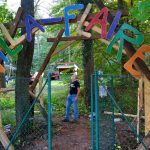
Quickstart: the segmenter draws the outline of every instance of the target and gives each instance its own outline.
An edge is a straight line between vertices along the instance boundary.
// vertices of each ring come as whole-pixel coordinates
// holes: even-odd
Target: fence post
[[[51,122],[52,119],[51,114],[51,108],[52,110],[51,103],[51,77],[49,72],[48,77],[48,150],[52,150],[52,137]]]
[[[95,93],[95,104],[96,118],[96,150],[99,150],[99,108],[98,93],[98,76],[97,72],[95,72],[94,79],[95,83],[94,81],[95,84],[94,85],[95,89],[94,87]]]
[[[114,110],[115,107],[114,103],[111,101],[112,113],[112,129],[113,143],[113,149],[115,150],[115,141],[116,143],[115,138],[115,121],[114,123],[115,116],[114,114],[115,112],[114,113],[115,109]],[[111,81],[110,85],[111,83],[111,89],[110,90],[112,91],[110,91],[114,98],[114,85],[113,81],[114,79],[112,75],[111,77],[110,83]]]
[[[91,141],[92,145],[92,150],[94,150],[94,139],[95,141],[94,136],[94,121],[93,117],[94,105],[94,101],[93,88],[93,73],[91,76],[91,85],[90,83],[91,89],[90,87],[91,93],[91,137],[92,143]]]

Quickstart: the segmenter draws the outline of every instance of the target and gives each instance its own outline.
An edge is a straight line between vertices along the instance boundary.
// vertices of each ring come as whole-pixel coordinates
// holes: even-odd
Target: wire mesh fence
[[[0,133],[1,131],[0,138],[0,150],[7,149],[9,144],[9,150],[13,144],[15,150],[48,149],[48,144],[51,143],[52,149],[59,149],[64,147],[68,149],[72,145],[71,149],[75,148],[81,150],[90,146],[87,144],[91,134],[88,134],[86,139],[82,134],[86,134],[85,131],[85,125],[88,129],[87,119],[89,122],[89,118],[82,118],[80,122],[80,126],[76,125],[62,125],[59,118],[51,118],[54,119],[54,125],[48,123],[47,117],[50,118],[54,116],[46,116],[51,114],[50,110],[48,115],[44,108],[48,109],[46,104],[40,100],[41,92],[47,100],[48,91],[47,90],[47,80],[43,82],[43,89],[37,86],[36,90],[32,91],[36,96],[33,98],[29,96],[28,90],[21,92],[22,87],[15,91],[15,87],[20,83],[30,85],[30,78],[22,78],[18,79],[17,84],[15,78],[13,78],[6,83],[6,88],[0,90]],[[91,129],[92,145],[92,149],[101,150],[111,150],[116,149],[129,150],[136,149],[141,142],[146,148],[146,147],[142,140],[141,140],[144,136],[144,120],[142,117],[141,120],[139,132],[140,136],[137,133],[137,116],[138,82],[133,78],[129,76],[114,76],[106,75],[100,76],[96,74],[92,76],[91,93],[91,107],[92,111],[91,116]],[[57,106],[60,104],[56,98],[58,97],[57,91],[61,91],[60,95],[64,95],[64,85],[60,86],[60,81],[59,86],[55,85],[53,88],[52,93],[55,91],[57,97],[51,99],[55,99],[55,103],[53,103],[53,109],[55,113],[59,111]],[[77,135],[76,133],[72,132],[68,134],[66,130],[74,128],[79,130],[78,127],[80,127],[80,131],[81,135]],[[68,141],[72,138],[75,143],[70,143],[67,148]],[[78,143],[75,139],[80,136],[81,143]],[[62,97],[61,96],[62,107],[65,107],[65,98],[62,103]],[[67,136],[64,140],[64,133]],[[49,94],[51,94],[51,89],[49,89]],[[50,120],[49,123],[53,123]],[[48,96],[50,100],[51,97]],[[52,102],[50,101],[48,105]],[[59,105],[59,110],[61,107]]]
[[[91,121],[92,127],[92,149],[101,150],[112,149],[131,150],[135,149],[139,146],[140,142],[146,150],[148,148],[142,140],[144,136],[144,120],[142,119],[140,123],[140,127],[138,130],[137,125],[138,125],[137,118],[138,93],[138,83],[133,77],[129,76],[120,76],[102,75],[98,75],[97,73],[92,76],[91,94],[92,98],[91,104],[92,123]]]
[[[9,80],[6,80],[6,86],[5,88],[1,88],[0,93],[0,141],[0,149],[2,150],[6,149],[11,150],[11,149],[20,150],[24,150],[37,149],[43,149],[43,147],[48,147],[47,138],[48,133],[47,124],[47,111],[44,109],[46,108],[44,104],[44,96],[40,97],[42,92],[43,95],[47,95],[47,80],[43,82],[43,87],[37,86],[37,88],[33,91],[32,92],[32,96],[30,96],[29,92],[29,88],[25,91],[23,87],[15,87],[18,85],[26,85],[26,84],[30,86],[31,78],[18,78],[16,82],[16,78],[9,78]],[[46,88],[44,91],[42,89]],[[34,94],[35,97],[33,97]]]

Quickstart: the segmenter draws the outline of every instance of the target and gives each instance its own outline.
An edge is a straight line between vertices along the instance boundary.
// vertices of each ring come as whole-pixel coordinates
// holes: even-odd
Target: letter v
[[[0,38],[0,47],[3,49],[12,57],[21,51],[23,47],[24,46],[20,45],[16,48],[13,50],[11,50],[3,40],[4,39]]]

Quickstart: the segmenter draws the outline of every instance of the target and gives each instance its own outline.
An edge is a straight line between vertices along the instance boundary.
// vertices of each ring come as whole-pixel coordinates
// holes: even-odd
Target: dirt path
[[[83,117],[83,116],[79,119],[78,123],[70,123],[72,122],[67,123],[61,122],[61,119],[54,118],[53,121],[53,134],[52,149],[55,150],[90,150],[91,145],[90,132],[90,125],[89,118]],[[40,137],[39,137],[32,139],[33,136],[31,135],[30,134],[31,139],[27,139],[31,142],[28,142],[28,144],[26,144],[22,147],[16,149],[18,150],[46,150],[48,149],[47,138],[47,127],[44,128],[46,129],[41,128],[40,131],[41,129]],[[35,133],[34,135],[35,138]],[[40,132],[39,130],[38,132]],[[38,134],[39,136],[39,133]]]
[[[80,117],[79,122],[77,123],[62,123],[59,121],[58,120],[57,124],[61,123],[61,125],[58,134],[53,137],[53,150],[90,150],[91,143],[90,138],[90,126],[89,119],[84,117]]]

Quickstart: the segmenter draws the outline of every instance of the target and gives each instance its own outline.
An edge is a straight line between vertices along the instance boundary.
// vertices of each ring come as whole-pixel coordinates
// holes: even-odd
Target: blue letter
[[[65,36],[70,36],[69,25],[69,20],[71,19],[75,19],[76,17],[76,15],[75,14],[69,15],[68,16],[68,11],[73,10],[81,10],[85,7],[84,6],[83,4],[75,4],[77,5],[73,5],[65,7],[64,11],[64,15],[65,27]]]
[[[38,27],[42,32],[45,32],[44,28],[38,23],[36,22],[32,16],[28,15],[26,16],[25,17],[25,18],[26,32],[27,35],[26,36],[28,42],[31,42],[32,39],[31,32],[34,27]],[[30,23],[31,21],[32,23],[33,24]]]
[[[106,37],[107,41],[109,38],[110,40],[116,27],[119,22],[121,15],[122,14],[121,11],[118,11],[116,14],[116,15],[111,25],[107,35]]]
[[[58,18],[54,18],[42,19],[40,20],[41,24],[46,25],[44,24],[54,23],[58,23],[62,21],[62,18],[60,17]]]
[[[9,62],[5,55],[0,51],[0,58],[5,62],[7,63],[5,64],[9,64]]]

